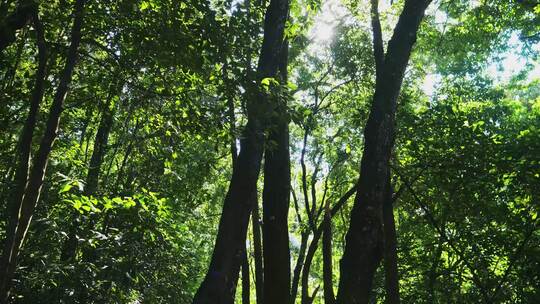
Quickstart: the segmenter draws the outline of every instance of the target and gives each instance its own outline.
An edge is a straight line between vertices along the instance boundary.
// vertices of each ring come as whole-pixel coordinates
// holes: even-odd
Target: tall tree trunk
[[[230,127],[231,139],[230,148],[232,164],[233,169],[235,165],[237,160],[238,151],[236,145],[236,135],[235,137],[236,127],[235,109],[234,100],[232,94],[228,94],[227,99],[228,113],[230,122]],[[246,247],[243,254],[241,267],[242,289],[242,304],[250,304],[250,272],[248,256]],[[255,195],[254,203],[257,204],[257,198]],[[225,67],[224,69],[224,79],[226,76]]]
[[[6,303],[9,293],[9,286],[16,268],[19,251],[24,240],[40,195],[49,157],[52,147],[57,135],[57,131],[65,97],[72,79],[73,71],[76,63],[79,44],[81,37],[81,31],[83,19],[84,5],[85,0],[78,0],[75,2],[74,19],[71,36],[71,43],[68,52],[64,69],[60,79],[58,87],[54,96],[45,130],[28,178],[28,183],[23,197],[20,203],[20,210],[16,228],[13,235],[7,236],[8,241],[5,247],[9,249],[3,253],[3,258],[7,261],[0,270],[3,275],[2,284],[0,291],[0,303]]]
[[[302,286],[301,303],[304,304],[311,304],[317,292],[317,290],[310,296],[309,289],[309,277],[311,264],[312,262],[318,246],[318,243],[322,235],[324,228],[322,223],[316,228],[313,234],[312,240],[308,248],[305,259],[302,271],[301,282]],[[357,186],[354,186],[346,192],[330,210],[330,217],[332,218],[345,204],[349,199],[355,192]]]
[[[116,93],[116,84],[111,85],[111,90],[105,101],[101,104],[101,116],[94,142],[91,158],[89,163],[87,176],[85,182],[84,195],[89,196],[94,195],[98,189],[99,183],[99,177],[104,157],[107,149],[109,136],[112,126],[114,118],[114,105],[112,108],[111,106]],[[77,212],[74,216],[73,221],[71,225],[68,238],[63,245],[61,256],[61,261],[66,261],[74,259],[76,255],[78,245],[77,234],[79,231],[80,222],[81,222],[80,216]]]
[[[16,32],[28,24],[36,13],[37,9],[37,5],[35,1],[29,0],[22,0],[18,5],[18,6],[14,12],[6,17],[5,19],[0,21],[0,55],[4,49],[14,42],[16,38]]]
[[[386,197],[383,208],[384,243],[384,262],[385,276],[386,298],[386,304],[400,304],[399,282],[397,247],[397,239],[394,215],[393,212],[393,191],[390,180],[390,175],[388,181]]]
[[[250,285],[249,264],[247,252],[245,250],[242,262],[242,270],[241,268],[242,274],[242,303],[245,304],[250,304]]]
[[[324,304],[332,304],[335,302],[335,298],[333,286],[333,276],[332,253],[332,228],[330,208],[328,202],[325,207],[325,210],[323,226],[324,227],[323,234],[323,278]]]
[[[27,38],[28,31],[21,31],[20,35],[22,39],[18,42],[16,47],[14,64],[7,69],[3,76],[1,88],[2,88],[2,92],[6,92],[12,89],[17,70],[19,69],[20,64]],[[2,126],[9,126],[8,119],[12,117],[5,117],[5,122]],[[1,57],[1,52],[0,55]]]
[[[406,0],[392,37],[388,44],[388,49],[383,62],[379,62],[378,47],[381,37],[375,37],[376,32],[374,30],[375,53],[377,68],[376,86],[370,113],[364,132],[364,152],[362,156],[360,175],[355,202],[351,214],[350,226],[346,236],[346,245],[340,265],[340,278],[337,304],[347,304],[368,303],[371,293],[373,278],[382,258],[384,233],[383,234],[382,212],[384,201],[388,190],[389,160],[394,141],[395,131],[395,117],[397,105],[397,100],[412,48],[416,40],[416,35],[425,11],[431,0]]]
[[[318,247],[318,243],[322,235],[323,230],[321,226],[314,232],[312,240],[308,248],[306,256],[303,267],[301,281],[302,290],[301,295],[301,304],[311,304],[315,295],[316,295],[316,291],[311,295],[309,291],[309,278],[311,266],[314,257]]]
[[[107,99],[103,104],[102,113],[95,139],[92,155],[89,164],[85,187],[84,191],[86,195],[92,195],[97,192],[99,183],[99,178],[103,161],[108,145],[109,136],[113,123],[115,111],[115,107],[113,103],[113,100],[116,95],[117,89],[116,84],[114,84],[111,92]]]
[[[262,243],[259,209],[257,197],[257,191],[254,195],[253,205],[252,220],[253,243],[254,251],[255,276],[256,298],[256,304],[263,304],[263,289],[264,275],[263,266]]]
[[[273,123],[269,127],[269,143],[265,151],[263,201],[263,240],[264,270],[264,303],[288,303],[290,296],[290,256],[288,230],[288,214],[290,198],[290,166],[288,117],[287,112],[286,100],[277,100],[271,119]],[[282,84],[287,82],[288,43],[284,41],[280,68]]]
[[[249,219],[253,203],[252,197],[255,192],[260,169],[264,146],[264,135],[269,108],[269,100],[265,93],[257,88],[253,94],[255,98],[250,98],[247,109],[248,122],[245,127],[240,145],[240,151],[224,203],[213,253],[207,273],[193,300],[193,304],[226,303],[233,303],[235,287],[239,273],[242,254],[245,250],[245,242]],[[272,0],[267,9],[264,26],[264,36],[257,71],[257,82],[270,77],[275,79],[279,66],[284,34],[284,29],[288,14],[289,0]]]
[[[4,245],[3,252],[0,262],[0,291],[1,301],[6,298],[9,288],[11,276],[9,273],[10,265],[14,257],[13,254],[15,236],[18,224],[22,201],[27,187],[29,170],[31,159],[32,142],[40,104],[43,98],[47,63],[46,44],[44,36],[44,30],[36,11],[34,17],[34,26],[36,30],[38,51],[38,65],[35,82],[30,102],[30,106],[27,118],[23,127],[17,150],[18,158],[11,198],[7,202],[9,218]]]
[[[295,304],[302,271],[307,248],[307,244],[309,236],[308,230],[302,232],[301,237],[301,242],[297,260],[293,273],[291,289],[290,303]]]
[[[443,252],[444,238],[443,236],[439,236],[439,240],[436,248],[433,254],[431,266],[427,274],[426,279],[427,303],[432,304],[436,303],[436,286],[438,275],[438,270],[442,253]],[[444,227],[444,222],[443,225]]]

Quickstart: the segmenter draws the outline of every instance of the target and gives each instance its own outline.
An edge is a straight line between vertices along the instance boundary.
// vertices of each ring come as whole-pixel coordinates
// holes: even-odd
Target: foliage
[[[285,32],[289,42],[289,83],[282,85],[272,77],[255,84],[255,70],[267,1],[199,0],[121,0],[117,1],[87,1],[79,58],[70,88],[39,201],[20,260],[13,287],[12,303],[190,303],[204,275],[217,231],[222,204],[232,172],[230,146],[237,146],[246,120],[246,104],[252,101],[252,89],[261,87],[287,105],[290,133],[292,196],[289,217],[292,269],[301,255],[302,237],[310,245],[323,217],[325,203],[333,207],[356,182],[363,149],[363,129],[369,113],[375,79],[368,1],[294,0]],[[434,1],[421,28],[399,99],[396,142],[392,158],[392,183],[398,198],[393,208],[397,226],[401,296],[404,303],[540,303],[540,227],[540,95],[538,75],[539,6],[535,1]],[[5,239],[8,216],[7,203],[11,196],[18,156],[16,148],[27,113],[37,68],[36,28],[30,23],[17,32],[17,40],[0,54],[0,222],[0,239]],[[40,1],[39,16],[44,25],[48,51],[45,96],[39,110],[32,151],[36,152],[66,56],[73,1]],[[347,203],[332,217],[334,285],[338,282],[339,266],[352,203]],[[108,113],[112,117],[95,193],[86,193],[91,160],[101,140],[97,136]],[[332,40],[318,45],[309,32],[321,22],[330,1],[346,12],[339,16],[326,15],[334,30]],[[390,1],[381,12],[385,45],[404,1]],[[318,249],[310,266],[308,287],[312,293],[322,283],[323,259]],[[509,76],[492,75],[499,61],[511,55],[519,59],[517,71]],[[385,301],[384,271],[380,268],[374,285],[373,304]],[[0,20],[15,10],[17,1],[0,1]],[[62,257],[71,237],[76,239],[75,255],[67,260]],[[249,266],[254,266],[253,233],[248,233]],[[313,303],[323,303],[322,292],[317,293]],[[426,90],[426,82],[431,79],[432,89]],[[251,283],[252,304],[256,287]]]

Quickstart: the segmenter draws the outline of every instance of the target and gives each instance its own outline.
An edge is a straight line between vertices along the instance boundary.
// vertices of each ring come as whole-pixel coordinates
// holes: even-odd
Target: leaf
[[[152,7],[151,3],[147,1],[143,1],[143,3],[142,1],[139,7],[141,11],[147,10],[148,9]]]
[[[68,183],[64,185],[58,193],[60,194],[68,192],[73,186],[73,184],[72,183]]]

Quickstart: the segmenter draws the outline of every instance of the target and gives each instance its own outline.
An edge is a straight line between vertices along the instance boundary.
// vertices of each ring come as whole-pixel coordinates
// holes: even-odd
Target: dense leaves
[[[265,14],[270,1],[216,0],[143,0],[89,1],[85,2],[82,34],[75,66],[41,192],[12,280],[9,303],[190,303],[209,266],[223,204],[233,170],[231,153],[238,153],[249,108],[263,107],[255,92],[261,92],[279,104],[268,116],[269,120],[289,121],[291,181],[291,202],[288,222],[291,262],[292,303],[324,303],[323,286],[330,277],[336,293],[340,276],[339,261],[343,253],[364,145],[364,128],[370,112],[376,80],[369,6],[370,1],[292,0],[284,34],[289,43],[288,80],[268,76],[257,83],[256,69],[263,38]],[[534,1],[438,1],[433,1],[420,28],[398,99],[395,145],[391,154],[391,178],[398,243],[399,283],[402,303],[540,303],[540,99],[539,80],[540,4]],[[10,204],[20,161],[18,146],[29,110],[39,65],[37,20],[43,25],[46,50],[46,75],[31,147],[32,157],[36,155],[68,56],[75,1],[5,1],[0,1],[0,32],[14,35],[0,54],[0,240],[9,237]],[[241,303],[241,281],[250,280],[251,304],[256,302],[256,238],[252,221],[246,241],[248,269],[237,282],[237,302]],[[381,1],[379,8],[385,49],[405,1]],[[322,234],[325,215],[331,218],[331,247],[332,267],[324,267]],[[379,266],[373,286],[372,303],[384,303],[386,296],[383,268]],[[25,5],[37,11],[23,16],[21,27],[8,27]],[[267,139],[263,148],[272,152],[279,143]],[[259,199],[262,195],[262,176],[259,182]],[[267,137],[274,129],[260,131]]]

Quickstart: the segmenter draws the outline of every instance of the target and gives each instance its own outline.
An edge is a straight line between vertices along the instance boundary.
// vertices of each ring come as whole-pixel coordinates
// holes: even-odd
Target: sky
[[[499,55],[500,61],[494,61],[489,64],[485,72],[493,79],[495,84],[503,84],[524,69],[527,63],[532,64],[533,68],[528,77],[529,81],[540,79],[540,63],[532,61],[532,59],[524,57],[519,51],[523,49],[523,45],[519,40],[518,34],[513,34],[509,41],[510,46],[507,52]],[[321,10],[315,18],[313,26],[309,33],[312,43],[309,49],[314,54],[321,53],[324,48],[329,46],[335,34],[335,29],[339,22],[349,22],[346,20],[352,18],[345,7],[341,4],[340,0],[323,0],[323,4]],[[439,75],[427,73],[422,88],[426,95],[432,96],[436,90],[437,84],[442,80]],[[436,10],[436,6],[432,5],[431,9],[428,13],[435,15],[435,20],[442,24],[447,21],[447,16],[439,10]],[[390,8],[390,0],[381,0],[379,3],[379,10],[383,13]],[[479,5],[479,1],[474,0],[470,3],[472,7]],[[533,48],[540,53],[540,43]]]

